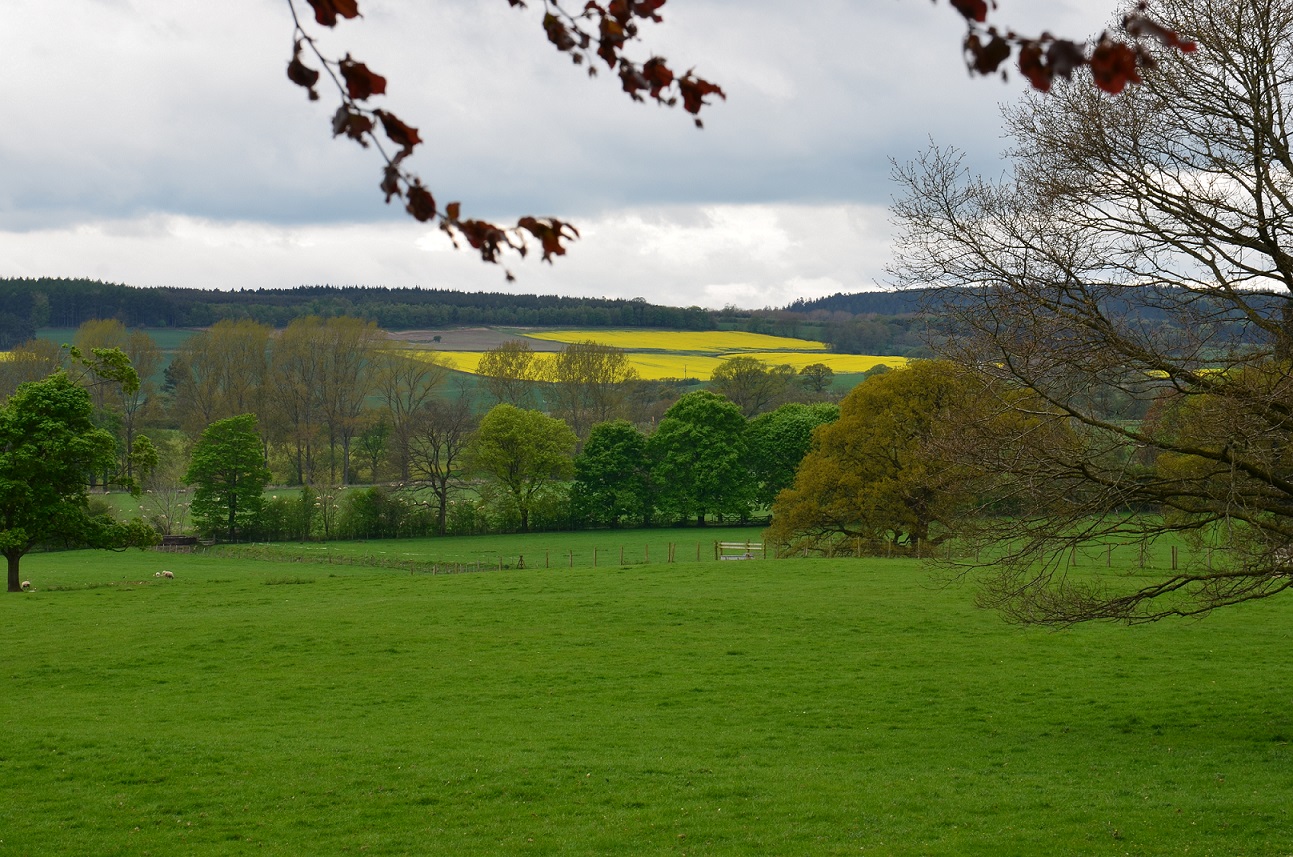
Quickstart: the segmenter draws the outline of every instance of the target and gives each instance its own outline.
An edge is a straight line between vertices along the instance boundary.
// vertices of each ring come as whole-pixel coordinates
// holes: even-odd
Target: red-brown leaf
[[[306,0],[315,11],[315,19],[321,26],[334,27],[337,23],[338,17],[349,19],[359,16],[357,5],[357,0]]]
[[[1021,45],[1019,52],[1018,63],[1021,74],[1028,79],[1033,87],[1042,92],[1049,92],[1053,82],[1053,75],[1051,69],[1045,64],[1043,51],[1039,43],[1034,41],[1029,41]]]
[[[339,69],[346,83],[347,93],[352,100],[364,100],[373,95],[386,93],[386,78],[371,71],[364,63],[355,61],[348,54],[339,62]]]
[[[717,85],[700,78],[695,77],[689,72],[684,77],[678,80],[678,86],[683,98],[684,109],[693,114],[697,114],[704,105],[708,103],[704,99],[705,95],[715,94],[725,100],[726,96],[722,89]]]
[[[988,3],[984,0],[950,0],[952,6],[958,10],[963,16],[969,20],[982,23],[986,20],[988,9]]]
[[[304,65],[300,60],[299,55],[300,44],[298,41],[297,50],[287,68],[287,76],[291,81],[308,90],[310,100],[318,100],[319,96],[314,88],[319,78],[319,72]]]
[[[518,220],[517,227],[528,231],[540,242],[543,253],[543,260],[552,263],[552,257],[565,255],[566,249],[562,244],[562,240],[572,240],[578,238],[578,231],[570,224],[554,218],[545,218],[541,219],[528,216]]]
[[[505,233],[501,228],[491,223],[479,220],[467,220],[456,224],[456,228],[463,236],[470,246],[478,251],[483,261],[497,264],[499,254],[504,247],[514,246]]]
[[[1089,63],[1096,86],[1112,95],[1117,95],[1130,83],[1140,83],[1141,79],[1138,72],[1136,52],[1128,45],[1103,38],[1097,45],[1092,54]]]
[[[360,143],[362,147],[367,147],[365,136],[373,130],[374,126],[373,122],[368,116],[352,110],[344,104],[335,112],[333,119],[333,129],[334,137],[344,134]]]
[[[651,97],[661,101],[661,93],[674,82],[674,74],[662,57],[652,57],[642,66],[641,73],[649,84]]]
[[[1003,62],[1009,58],[1011,51],[1009,44],[997,34],[993,34],[988,42],[984,44],[976,33],[971,33],[965,38],[964,47],[970,59],[970,68],[979,74],[987,75],[995,72]]]
[[[556,46],[559,51],[571,51],[578,44],[565,25],[554,15],[547,13],[543,19],[543,26],[551,43]]]
[[[406,210],[416,219],[421,222],[430,221],[436,217],[436,208],[435,201],[431,193],[416,180],[408,189],[407,196]]]
[[[386,136],[393,142],[401,147],[405,153],[410,152],[414,147],[422,142],[417,129],[407,125],[392,114],[383,110],[377,110],[373,113],[381,122]]]

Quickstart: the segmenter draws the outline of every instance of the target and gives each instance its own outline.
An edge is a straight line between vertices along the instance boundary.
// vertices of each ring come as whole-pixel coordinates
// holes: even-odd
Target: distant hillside
[[[640,299],[604,299],[466,292],[439,289],[313,286],[286,289],[219,291],[162,287],[144,288],[85,279],[0,279],[0,349],[29,339],[38,327],[74,328],[95,318],[117,318],[129,327],[204,327],[224,318],[247,318],[280,327],[303,315],[349,315],[373,320],[383,329],[396,330],[467,325],[605,327],[651,327],[690,330],[712,329],[715,325],[711,312],[697,307],[679,308],[654,305]]]
[[[799,299],[787,306],[786,311],[798,313],[810,313],[815,311],[842,312],[857,315],[899,316],[917,313],[922,300],[929,290],[913,289],[904,291],[874,291],[849,294],[839,293],[826,297],[809,300]]]

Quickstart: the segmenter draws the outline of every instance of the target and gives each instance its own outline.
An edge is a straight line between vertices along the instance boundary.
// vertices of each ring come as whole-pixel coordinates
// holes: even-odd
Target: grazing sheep
[[[161,578],[162,576],[161,572],[155,572],[154,577],[157,578]]]
[[[31,589],[32,585],[30,581],[22,581],[19,588],[23,591],[27,591]]]
[[[172,579],[174,578],[174,573],[168,570],[164,570],[160,573],[163,578]]]

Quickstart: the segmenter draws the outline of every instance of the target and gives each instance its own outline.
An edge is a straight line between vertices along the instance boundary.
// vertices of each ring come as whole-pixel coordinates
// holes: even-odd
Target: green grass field
[[[525,570],[435,576],[359,566],[152,553],[77,552],[29,556],[22,567],[38,591],[0,598],[5,664],[0,669],[0,854],[31,855],[819,854],[982,855],[1148,854],[1285,855],[1293,852],[1293,680],[1287,603],[1278,600],[1227,609],[1206,620],[1128,628],[1101,624],[1059,632],[1015,628],[972,606],[968,587],[936,588],[918,563],[902,560],[796,560]],[[362,549],[406,550],[408,542],[369,543]]]

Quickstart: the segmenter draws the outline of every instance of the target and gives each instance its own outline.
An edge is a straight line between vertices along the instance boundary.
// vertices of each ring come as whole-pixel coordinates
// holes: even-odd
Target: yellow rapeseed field
[[[728,356],[754,356],[772,365],[788,364],[798,370],[812,363],[824,363],[837,373],[852,373],[866,371],[879,364],[897,367],[905,364],[906,358],[822,353],[784,352],[760,352],[752,354],[741,352],[734,354],[718,356],[650,351],[642,352],[627,351],[628,361],[644,380],[659,380],[669,378],[696,378],[709,381],[714,369]],[[438,355],[451,362],[455,370],[475,374],[483,352],[455,351],[451,352],[413,351],[416,356]],[[541,353],[535,355],[539,362],[551,359],[551,355]]]
[[[821,363],[826,365],[836,373],[858,373],[867,371],[881,364],[894,368],[901,367],[907,363],[907,358],[892,356],[879,356],[825,353],[785,352],[768,351],[766,352],[743,352],[739,355],[728,356],[749,356],[773,365],[788,364],[798,371],[810,364]]]
[[[591,340],[628,351],[693,352],[716,355],[737,350],[825,352],[828,348],[822,342],[737,331],[602,330],[596,329],[580,330],[546,331],[525,334],[530,338],[569,343]]]

